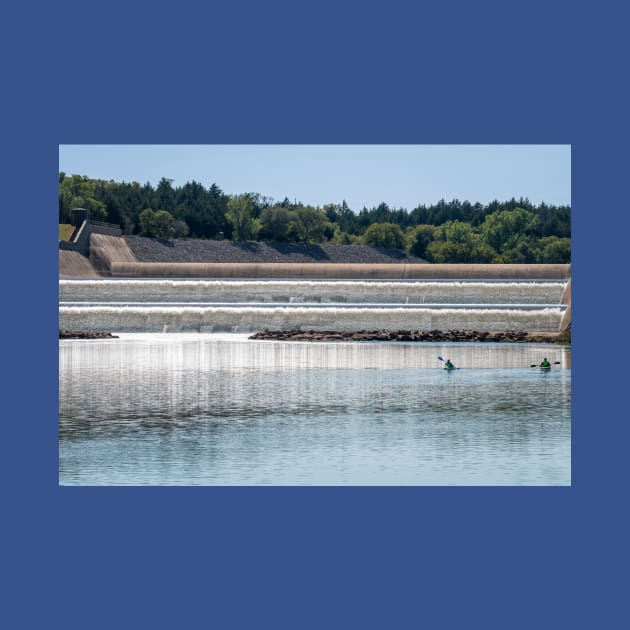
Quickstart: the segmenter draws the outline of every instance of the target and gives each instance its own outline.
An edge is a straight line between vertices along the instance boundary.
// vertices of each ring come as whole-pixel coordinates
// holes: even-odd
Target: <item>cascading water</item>
[[[228,302],[281,302],[296,303],[300,302],[331,303],[440,304],[559,304],[566,285],[565,281],[522,281],[518,282],[490,281],[322,281],[298,280],[294,281],[258,280],[63,280],[59,282],[60,301],[65,302],[146,302],[158,303],[173,302],[217,303]]]
[[[61,329],[162,332],[191,331],[214,332],[222,331],[241,332],[290,329],[337,330],[343,331],[384,329],[397,330],[465,329],[484,331],[519,330],[546,332],[558,330],[565,307],[560,303],[567,281],[418,281],[200,280],[104,280],[61,280],[59,284],[60,305],[59,316]]]

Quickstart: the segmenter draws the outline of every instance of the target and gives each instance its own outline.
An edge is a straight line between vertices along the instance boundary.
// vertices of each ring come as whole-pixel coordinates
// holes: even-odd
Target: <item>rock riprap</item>
[[[59,339],[115,339],[119,337],[109,332],[86,331],[59,330]]]
[[[264,330],[251,335],[248,339],[261,340],[306,341],[392,341],[415,342],[538,342],[551,340],[549,335],[537,335],[522,331],[513,331],[493,332],[466,330],[432,330],[428,331],[410,330],[389,331],[385,330],[359,331],[354,332],[342,331],[316,331],[312,330],[302,331],[294,330],[276,331]]]

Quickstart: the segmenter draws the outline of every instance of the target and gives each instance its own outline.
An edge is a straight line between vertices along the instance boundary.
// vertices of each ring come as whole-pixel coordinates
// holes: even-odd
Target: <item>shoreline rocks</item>
[[[84,331],[59,330],[59,339],[116,339],[119,337],[109,332]]]
[[[494,332],[467,330],[433,330],[429,331],[409,330],[388,331],[384,330],[339,331],[291,330],[276,331],[264,330],[250,335],[247,339],[256,340],[301,341],[315,342],[350,341],[424,342],[469,342],[512,343],[516,342],[539,343],[547,343],[551,342],[566,343],[565,339],[557,333],[529,333],[525,331],[508,331]],[[118,339],[119,337],[109,332],[60,330],[58,339]]]
[[[264,330],[251,335],[248,339],[257,340],[307,341],[315,342],[320,341],[376,341],[429,342],[531,342],[548,342],[557,340],[557,333],[530,333],[523,331],[509,331],[493,332],[466,330],[446,330],[416,331],[404,330],[393,331],[379,330],[350,332],[346,331],[318,331],[310,330],[304,331],[294,330],[276,331]]]

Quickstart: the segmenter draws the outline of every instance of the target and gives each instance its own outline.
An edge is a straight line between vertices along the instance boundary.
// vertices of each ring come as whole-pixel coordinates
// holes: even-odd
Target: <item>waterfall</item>
[[[101,330],[115,332],[252,332],[262,330],[406,330],[463,329],[493,332],[507,330],[554,332],[558,330],[566,307],[561,302],[567,281],[487,281],[423,281],[243,280],[59,280],[60,306],[59,311],[60,329]]]
[[[65,302],[151,302],[155,303],[178,302],[236,303],[255,302],[287,303],[310,302],[330,303],[439,304],[560,304],[567,283],[563,281],[312,281],[305,280],[285,281],[267,280],[61,280],[59,284],[60,301]]]
[[[61,329],[97,329],[111,331],[145,331],[160,332],[166,328],[172,332],[196,331],[203,332],[245,332],[265,329],[276,330],[292,329],[305,330],[372,330],[377,329],[402,330],[464,329],[484,331],[523,330],[544,332],[558,330],[563,312],[561,307],[536,309],[500,308],[356,308],[330,307],[320,308],[298,307],[258,307],[244,306],[216,307],[116,306],[61,306],[59,314]]]

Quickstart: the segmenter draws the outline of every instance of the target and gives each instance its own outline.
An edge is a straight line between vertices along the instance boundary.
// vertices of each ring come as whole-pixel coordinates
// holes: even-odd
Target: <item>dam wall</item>
[[[90,257],[91,237],[94,234],[99,234],[108,235],[113,237],[122,235],[122,231],[118,225],[110,224],[88,220],[84,220],[72,241],[59,241],[59,250],[72,251],[77,252],[86,257]]]
[[[59,249],[59,274],[60,278],[81,278],[98,277],[100,275],[87,258],[77,251],[71,251]]]
[[[95,280],[59,280],[60,324],[63,329],[104,330],[114,332],[256,332],[262,330],[323,330],[353,331],[376,329],[393,331],[410,330],[460,329],[493,332],[515,330],[533,332],[557,332],[566,308],[561,302],[567,283],[563,281],[521,281],[325,280],[281,280],[127,279],[102,278]]]
[[[109,268],[112,277],[143,278],[316,278],[361,279],[561,279],[568,279],[570,274],[570,264],[413,264],[303,263],[174,263],[118,261],[112,259]]]
[[[59,300],[67,302],[168,303],[212,303],[323,304],[331,303],[411,305],[440,304],[502,304],[561,305],[566,285],[566,281],[505,281],[499,280],[473,281],[451,280],[447,281],[423,280],[336,280],[212,279],[102,279],[96,280],[59,281]]]
[[[552,264],[304,263],[138,262],[124,238],[110,234],[90,233],[89,260],[78,252],[60,251],[60,274],[63,278],[61,260],[63,254],[65,278],[86,278],[82,280],[60,280],[60,325],[61,329],[164,332],[187,331],[212,332],[255,332],[261,330],[403,330],[462,329],[492,332],[515,330],[534,332],[557,332],[570,325],[570,264]],[[93,281],[92,276],[111,276]]]
[[[111,260],[119,260],[131,262],[136,260],[121,236],[121,228],[116,225],[87,220],[83,220],[72,241],[59,241],[59,277],[64,278],[96,277],[110,274],[109,268]]]
[[[137,263],[135,256],[131,251],[125,239],[115,235],[110,235],[99,233],[92,233],[90,239],[89,259],[96,270],[102,275],[111,275],[111,266],[113,261],[129,264]]]
[[[566,332],[571,325],[571,279],[569,279],[564,290],[561,300],[562,304],[566,305],[566,307],[559,328],[561,333]]]
[[[410,330],[461,329],[492,332],[512,330],[546,332],[557,332],[563,312],[561,308],[544,308],[540,309],[476,307],[422,308],[385,307],[379,308],[358,306],[350,307],[329,306],[316,308],[305,306],[294,307],[280,306],[270,307],[245,305],[223,306],[173,306],[163,305],[141,306],[128,305],[122,307],[115,305],[83,306],[69,305],[60,307],[59,314],[60,328],[71,330],[104,330],[116,332],[254,332],[260,330],[335,330],[339,331],[380,330]]]

